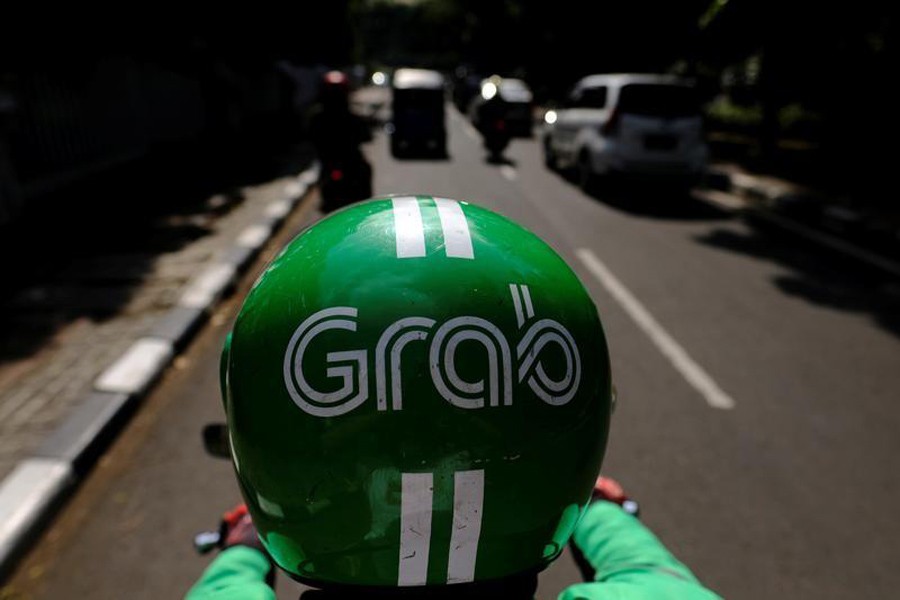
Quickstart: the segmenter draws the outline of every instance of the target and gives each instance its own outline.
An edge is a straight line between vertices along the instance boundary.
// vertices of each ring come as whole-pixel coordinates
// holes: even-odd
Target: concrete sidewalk
[[[32,537],[96,459],[105,444],[132,413],[141,398],[204,321],[209,312],[298,204],[312,202],[308,192],[318,176],[315,167],[298,174],[241,190],[242,201],[229,212],[207,223],[207,234],[175,250],[150,257],[138,282],[129,287],[127,301],[118,304],[116,313],[102,319],[81,318],[66,325],[29,357],[0,365],[0,578],[6,573]],[[67,284],[27,290],[11,302],[20,304],[23,316],[43,302],[85,302],[85,289],[101,297],[110,292],[104,283],[128,276],[129,262],[109,255],[79,276],[101,281],[101,285],[85,288]]]
[[[707,199],[732,210],[744,210],[747,214],[854,258],[892,276],[900,276],[900,210],[895,215],[869,208],[859,208],[848,198],[813,189],[778,177],[750,172],[735,163],[715,163],[708,170],[702,195]]]

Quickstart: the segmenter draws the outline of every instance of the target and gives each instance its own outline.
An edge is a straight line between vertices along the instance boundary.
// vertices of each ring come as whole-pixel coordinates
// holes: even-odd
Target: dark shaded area
[[[692,0],[688,2],[618,3],[587,3],[576,0],[562,0],[551,3],[535,0],[523,0],[485,3],[477,0],[431,0],[417,3],[364,2],[354,6],[353,20],[359,41],[359,56],[368,62],[399,66],[426,66],[452,71],[463,64],[485,76],[494,73],[525,76],[540,101],[560,94],[579,77],[588,73],[614,71],[661,71],[687,52],[693,42],[690,33],[696,26],[696,20],[708,4],[707,0]]]
[[[79,8],[55,10],[52,19],[37,10],[21,6],[5,10],[0,32],[0,224],[15,220],[34,196],[63,188],[132,161],[201,143],[222,152],[248,143],[262,145],[295,140],[304,133],[304,113],[315,98],[321,65],[349,63],[353,46],[346,1],[334,1],[315,6],[288,5],[277,10],[229,11],[220,7],[212,14],[181,9],[176,15],[157,9],[147,12],[131,5],[126,12],[111,8],[96,16]]]
[[[508,166],[515,167],[518,163],[513,159],[508,157],[502,153],[498,154],[493,154],[488,151],[486,158],[486,163],[497,166]]]
[[[529,0],[484,3],[476,0],[424,0],[420,2],[355,2],[349,10],[357,40],[356,59],[377,66],[429,66],[455,74],[454,99],[459,107],[467,107],[481,78],[493,73],[524,78],[534,91],[538,104],[556,104],[579,77],[592,73],[625,72],[670,72],[696,79],[705,106],[713,158],[738,162],[750,171],[775,175],[843,198],[840,203],[880,212],[878,218],[900,227],[900,211],[885,190],[891,185],[893,152],[889,150],[900,134],[900,121],[896,108],[900,100],[894,80],[900,66],[897,48],[897,8],[882,0],[862,0],[850,6],[802,0],[692,0],[688,2],[594,3],[565,0],[551,3]]]
[[[726,220],[734,218],[731,214],[709,203],[696,198],[689,187],[685,184],[634,177],[619,177],[593,178],[586,182],[578,181],[579,174],[571,169],[557,174],[574,185],[582,187],[582,191],[589,196],[619,211],[642,217],[662,220],[705,221]]]
[[[699,33],[696,58],[697,72],[707,78],[718,78],[731,109],[715,113],[710,129],[727,134],[719,137],[715,148],[722,156],[741,161],[754,170],[762,170],[832,192],[851,193],[853,203],[893,210],[893,203],[878,191],[890,182],[891,153],[884,151],[900,133],[896,107],[900,97],[892,79],[900,67],[896,41],[896,7],[881,0],[863,0],[850,6],[799,0],[788,2],[733,0],[725,4]]]
[[[774,277],[773,284],[784,293],[804,300],[812,304],[837,310],[869,315],[882,329],[900,337],[900,288],[881,272],[848,256],[800,241],[796,237],[759,222],[751,234],[740,234],[732,230],[718,229],[696,239],[699,243],[726,251],[747,255],[778,264],[790,270],[792,274]]]
[[[240,188],[301,171],[312,159],[312,148],[307,144],[275,145],[259,140],[240,151],[197,146],[178,148],[139,160],[49,194],[34,197],[16,223],[0,228],[0,261],[4,275],[0,283],[0,360],[23,358],[38,350],[62,326],[79,318],[105,319],[119,312],[130,300],[161,254],[174,251],[208,234],[216,218],[242,201]]]
[[[108,7],[96,15],[83,7],[55,7],[51,18],[42,10],[21,5],[6,8],[0,30],[0,267],[4,276],[0,280],[0,360],[28,357],[64,326],[81,318],[104,319],[124,309],[160,254],[176,250],[208,234],[215,219],[241,202],[240,188],[301,171],[313,157],[306,139],[305,112],[315,97],[320,63],[347,64],[354,49],[346,2],[340,0],[316,6],[290,5],[272,11],[216,10],[215,15],[182,7],[176,15],[158,7]]]

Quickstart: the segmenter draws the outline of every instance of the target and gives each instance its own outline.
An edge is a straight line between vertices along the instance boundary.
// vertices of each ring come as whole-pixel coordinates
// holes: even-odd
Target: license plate
[[[646,135],[644,138],[644,142],[645,148],[649,150],[664,151],[672,150],[678,145],[678,137],[671,135],[662,135],[657,134],[653,135]]]

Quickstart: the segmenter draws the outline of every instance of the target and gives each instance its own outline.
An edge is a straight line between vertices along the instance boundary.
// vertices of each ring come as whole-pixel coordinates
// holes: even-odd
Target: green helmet
[[[305,581],[376,586],[417,586],[492,580],[545,567],[561,553],[587,503],[604,454],[611,408],[609,356],[596,308],[571,268],[537,236],[492,211],[454,200],[421,196],[373,199],[337,212],[298,235],[260,276],[241,309],[223,356],[223,388],[234,465],[244,496],[265,547],[281,568]]]

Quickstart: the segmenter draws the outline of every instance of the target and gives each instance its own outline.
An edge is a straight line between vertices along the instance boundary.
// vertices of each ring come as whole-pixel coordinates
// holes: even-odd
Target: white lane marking
[[[261,224],[255,224],[247,227],[240,233],[236,240],[236,245],[247,248],[259,248],[263,246],[268,239],[272,230],[270,226]]]
[[[519,295],[519,287],[515,284],[509,284],[510,292],[511,293],[517,320],[517,326],[521,328],[525,320]]]
[[[401,522],[398,579],[398,586],[420,586],[426,584],[431,533],[433,485],[433,475],[429,473],[402,473],[401,502]]]
[[[12,472],[4,478],[0,487],[0,564],[6,564],[11,555],[16,552],[26,534],[42,516],[47,506],[57,500],[58,496],[73,480],[72,468],[67,461],[45,458],[30,458],[20,462]]]
[[[471,470],[454,473],[454,505],[447,579],[448,584],[471,582],[474,577],[482,520],[484,489],[484,470]]]
[[[499,168],[501,173],[507,180],[514,181],[517,177],[517,173],[516,169],[509,165],[504,165]]]
[[[721,409],[731,409],[735,407],[735,401],[721,389],[706,371],[691,358],[683,347],[663,328],[640,302],[588,248],[577,249],[577,256],[629,315],[688,382],[693,387],[702,395],[710,407]]]
[[[95,381],[94,388],[99,391],[122,393],[137,393],[146,388],[172,357],[174,350],[170,341],[154,338],[144,338],[137,341],[114,363],[103,372]]]
[[[467,220],[459,202],[441,198],[434,198],[442,228],[445,245],[445,249],[447,257],[474,259],[474,254],[471,237]]]
[[[534,317],[534,312],[533,308],[530,294],[529,289],[527,285],[520,285],[524,301],[526,317],[530,319]]]
[[[395,226],[396,252],[398,258],[425,257],[425,244],[423,223],[418,201],[415,197],[397,197],[392,199],[393,212]]]
[[[218,296],[222,294],[237,274],[236,266],[225,263],[210,265],[189,283],[185,287],[181,297],[178,302],[179,305],[191,308],[206,309],[213,303]]]

